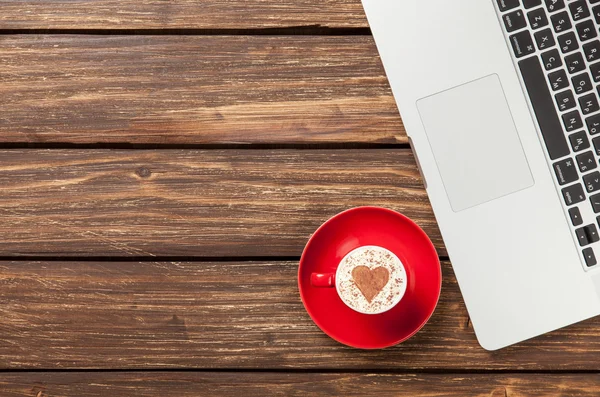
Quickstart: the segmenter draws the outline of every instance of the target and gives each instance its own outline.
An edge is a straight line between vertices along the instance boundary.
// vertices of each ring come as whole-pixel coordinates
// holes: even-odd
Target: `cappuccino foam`
[[[400,301],[406,290],[406,274],[402,263],[399,258],[390,251],[384,248],[375,246],[365,246],[356,249],[349,253],[340,263],[336,273],[336,287],[339,295],[346,305],[359,312],[366,314],[379,314],[391,309]]]

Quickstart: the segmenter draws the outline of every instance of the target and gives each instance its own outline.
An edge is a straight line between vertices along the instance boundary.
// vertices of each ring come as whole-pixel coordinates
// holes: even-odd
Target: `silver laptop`
[[[600,96],[600,0],[362,0],[397,103],[426,183],[427,190],[479,342],[486,349],[495,350],[600,314]]]

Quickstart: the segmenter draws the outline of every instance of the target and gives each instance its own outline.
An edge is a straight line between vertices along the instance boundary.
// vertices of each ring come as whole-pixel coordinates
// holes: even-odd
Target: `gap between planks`
[[[9,374],[0,376],[0,385],[9,397],[28,395],[43,397],[58,395],[65,396],[130,396],[133,389],[136,395],[154,395],[183,397],[202,395],[237,396],[254,396],[275,395],[280,396],[335,395],[352,396],[373,395],[375,391],[378,396],[445,396],[449,397],[480,396],[502,397],[597,396],[599,379],[597,375],[568,374],[559,376],[543,375],[456,375],[452,374],[436,375],[411,374],[401,375],[343,373],[339,374],[321,374],[300,373],[296,374],[215,372],[207,373],[174,372],[159,373],[132,372],[128,373],[107,373],[97,374],[83,373]]]
[[[199,36],[315,36],[371,36],[372,33],[369,27],[359,28],[334,28],[316,25],[310,25],[306,26],[297,26],[280,28],[220,29],[179,29],[175,28],[153,29],[78,29],[74,28],[60,29],[0,29],[0,35],[20,35],[37,34],[60,35],[100,35],[104,36],[117,35],[158,36],[174,35]]]
[[[0,142],[0,150],[5,149],[33,149],[100,150],[104,149],[111,150],[365,150],[388,149],[412,149],[409,143],[372,143],[350,142],[328,143],[275,143],[237,144],[233,143],[213,144],[145,144],[122,142],[106,143],[102,142],[96,143],[47,142]]]

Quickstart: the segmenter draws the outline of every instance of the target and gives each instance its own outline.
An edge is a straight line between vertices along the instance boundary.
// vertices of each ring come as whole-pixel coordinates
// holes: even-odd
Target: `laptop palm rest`
[[[441,92],[417,101],[417,106],[440,174],[453,211],[459,212],[533,186],[534,181],[498,76],[491,75],[481,79]]]

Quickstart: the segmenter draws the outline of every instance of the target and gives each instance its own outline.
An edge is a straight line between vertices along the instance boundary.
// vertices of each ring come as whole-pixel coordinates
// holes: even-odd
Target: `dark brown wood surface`
[[[407,149],[347,150],[58,150],[0,150],[0,218],[0,256],[38,255],[45,256],[199,256],[204,257],[299,256],[311,233],[328,218],[345,209],[365,205],[383,206],[398,210],[413,218],[432,236],[441,254],[444,248],[413,157]]]
[[[600,371],[600,320],[594,319],[497,352],[487,352],[478,345],[449,262],[443,262],[444,279],[441,300],[430,322],[413,338],[399,346],[379,351],[360,351],[340,345],[322,333],[303,310],[296,284],[297,262],[38,262],[0,262],[0,311],[3,319],[0,325],[0,369],[183,369],[328,370],[409,371],[419,369],[442,371],[493,370]]]
[[[367,23],[359,0],[170,0],[0,0],[0,29],[245,29],[257,29],[291,27],[318,26],[338,28],[366,28]]]
[[[505,397],[596,397],[600,388],[600,377],[596,375],[547,375],[523,374],[489,375],[449,374],[445,375],[429,374],[359,374],[351,373],[329,374],[316,374],[234,373],[217,373],[213,372],[197,373],[166,372],[98,373],[75,373],[62,374],[9,374],[0,376],[0,385],[4,397],[82,397],[129,396],[150,397],[154,396],[169,397],[189,397],[201,395],[237,396],[359,396],[374,395],[384,397],[392,396],[461,397],[470,396]]]
[[[0,315],[0,396],[66,397],[75,396],[330,395],[538,397],[537,396],[600,396],[600,320],[593,319],[496,352],[487,352],[478,345],[379,58],[359,0],[0,0]],[[343,346],[323,334],[312,322],[301,304],[296,283],[298,260],[307,239],[322,222],[338,212],[359,205],[376,205],[399,210],[417,221],[431,237],[442,259],[444,279],[441,300],[430,322],[417,335],[401,345],[381,351],[362,351]]]
[[[147,144],[298,143],[407,143],[406,136],[371,36],[296,36],[53,36],[19,35],[0,37],[0,142],[124,143]]]

